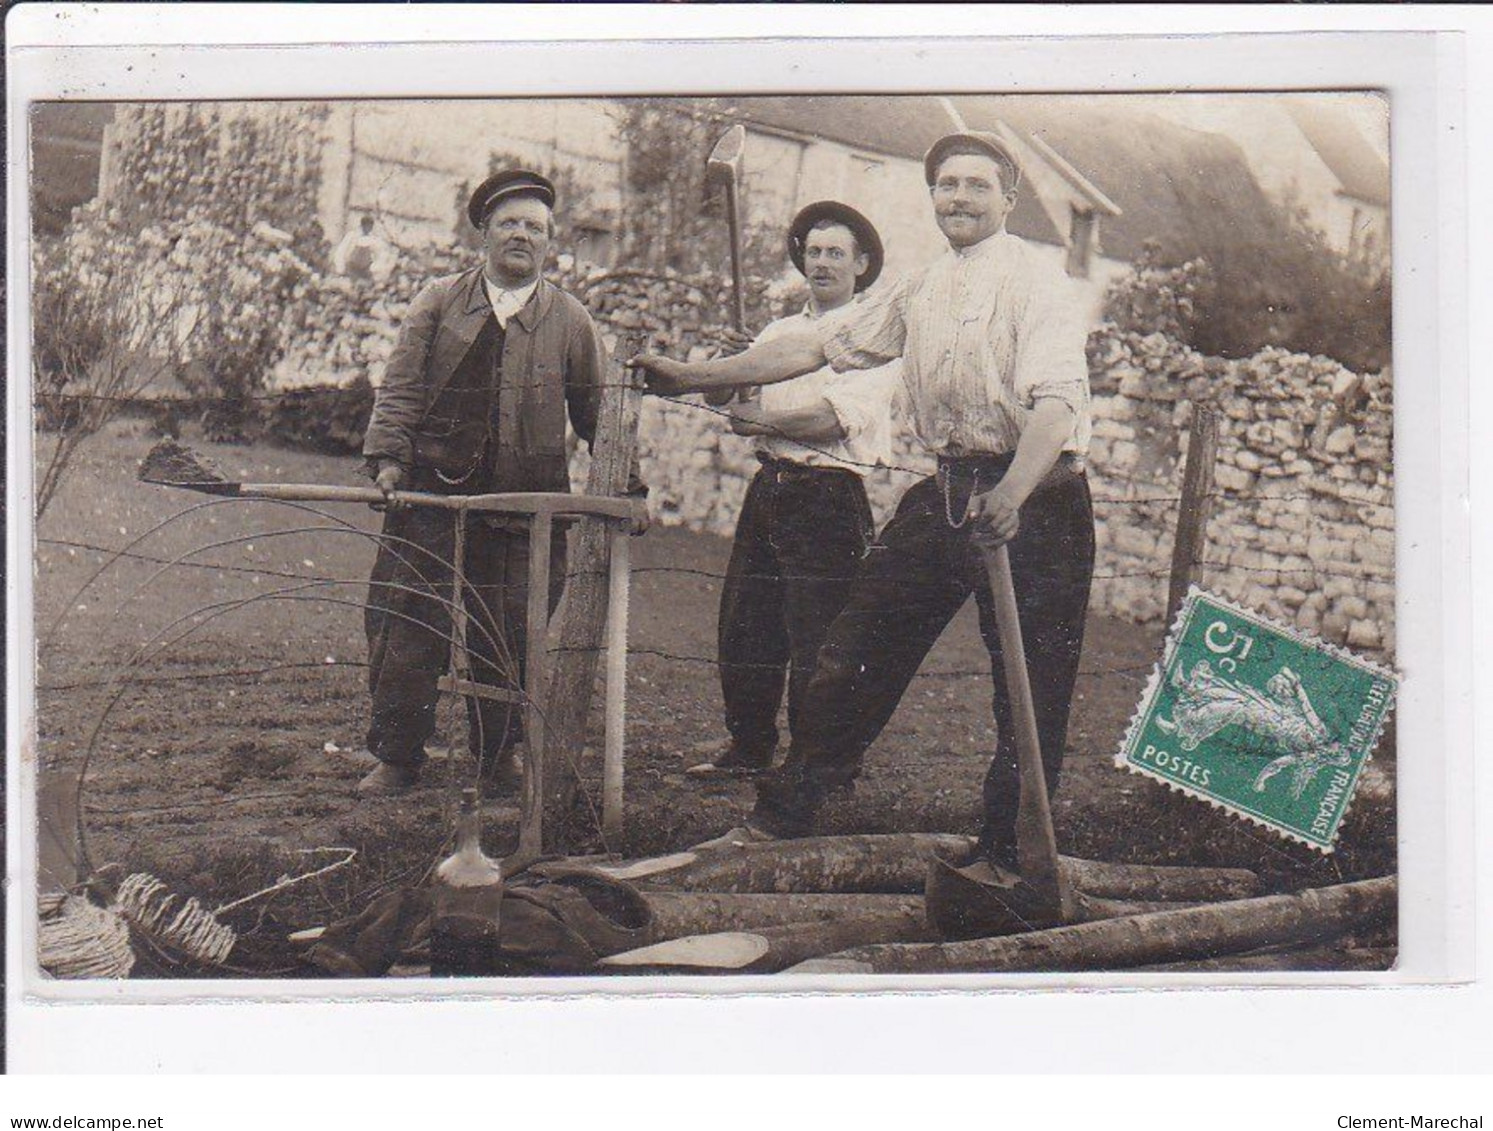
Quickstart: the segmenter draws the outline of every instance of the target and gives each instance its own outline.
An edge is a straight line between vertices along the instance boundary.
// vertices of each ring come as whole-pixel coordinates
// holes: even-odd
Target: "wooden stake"
[[[547,729],[545,746],[549,764],[544,800],[560,815],[568,816],[578,783],[578,771],[606,623],[611,588],[607,521],[583,517],[573,531],[570,548],[571,562],[557,655],[544,699]],[[587,489],[589,495],[620,496],[626,492],[636,453],[640,393],[631,387],[630,376],[623,362],[636,351],[623,341],[611,363],[601,398]]]
[[[1172,623],[1203,559],[1206,542],[1206,529],[1212,506],[1218,436],[1218,419],[1216,411],[1210,403],[1193,402],[1192,415],[1177,526],[1174,540],[1165,624]]]
[[[525,690],[527,695],[525,714],[525,748],[519,852],[523,857],[536,857],[543,852],[543,816],[548,753],[545,710],[541,706],[541,695],[546,686],[545,671],[552,522],[549,513],[540,513],[531,521],[526,628]]]
[[[815,960],[797,968],[796,972],[955,973],[984,972],[1113,970],[1243,953],[1270,946],[1318,942],[1391,919],[1396,909],[1396,879],[1392,876],[1294,893],[1068,926],[1022,934],[944,944],[902,944],[862,946],[828,956],[822,969]]]
[[[753,931],[729,931],[674,939],[602,959],[598,966],[655,970],[695,969],[704,972],[739,973],[771,973],[827,952],[866,943],[906,943],[927,940],[937,937],[921,916],[902,908],[889,908],[847,918],[768,927]]]
[[[603,780],[603,806],[602,829],[604,839],[610,844],[620,844],[624,835],[623,818],[626,657],[628,629],[628,600],[630,577],[630,532],[614,524],[609,533],[611,550],[609,577]]]

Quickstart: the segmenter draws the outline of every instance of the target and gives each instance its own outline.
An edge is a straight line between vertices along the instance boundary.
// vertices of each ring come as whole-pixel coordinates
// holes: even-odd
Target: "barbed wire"
[[[328,575],[277,569],[270,566],[238,565],[220,562],[180,561],[69,539],[37,538],[38,544],[109,555],[150,564],[179,566],[206,571],[309,581],[326,580]],[[1195,563],[1196,568],[1221,573],[1235,570],[1252,574],[1272,574],[1314,578],[1336,578],[1354,581],[1383,579],[1382,572],[1364,563],[1334,562],[1304,566],[1247,565],[1242,563],[1206,559]],[[696,577],[712,581],[724,581],[732,577],[729,572],[694,567],[654,565],[631,567],[630,575],[664,574]],[[854,581],[859,575],[855,573],[841,574],[741,573],[736,578],[743,581]],[[1170,566],[1158,566],[1145,569],[1096,571],[1091,574],[1091,581],[1150,579],[1157,580],[1170,575]],[[939,583],[907,579],[897,582],[902,588],[943,589]],[[605,576],[605,570],[575,570],[567,576]]]
[[[200,409],[212,405],[281,400],[327,393],[326,386],[308,386],[300,388],[249,394],[239,397],[175,397],[147,398],[88,393],[39,393],[37,398],[57,401],[110,401],[148,408],[186,406]],[[1259,492],[1216,485],[1209,495],[1220,499],[1246,501],[1310,501],[1326,497],[1354,505],[1392,509],[1394,503],[1323,485],[1320,489],[1304,492],[1282,493]],[[775,430],[773,437],[793,442],[805,450],[832,460],[840,465],[870,473],[879,471],[927,477],[933,472],[927,467],[916,467],[882,461],[873,462],[859,461]],[[1150,495],[1144,498],[1093,494],[1095,504],[1120,505],[1181,504],[1181,494]],[[686,399],[682,396],[654,395],[655,400],[728,419],[733,415],[730,410]],[[1151,480],[1095,468],[1097,478],[1104,482],[1123,482],[1147,489],[1166,490],[1164,486]],[[587,387],[596,389],[621,388],[636,391],[637,385],[621,382],[601,382]],[[509,386],[517,390],[542,387],[541,382],[528,382]]]

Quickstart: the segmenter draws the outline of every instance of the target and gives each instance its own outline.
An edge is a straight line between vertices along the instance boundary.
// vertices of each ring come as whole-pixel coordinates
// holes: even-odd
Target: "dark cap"
[[[1002,186],[1005,191],[1012,191],[1019,185],[1021,177],[1020,164],[1002,140],[994,133],[979,131],[949,134],[938,139],[928,151],[924,158],[925,180],[930,187],[935,183],[938,169],[951,149],[967,147],[988,155],[1002,168]]]
[[[514,196],[530,196],[538,199],[553,209],[556,197],[555,188],[551,181],[539,173],[521,169],[512,169],[498,172],[484,180],[473,193],[468,203],[468,215],[473,227],[481,228],[494,207],[503,199]]]
[[[817,223],[827,221],[847,227],[854,235],[861,252],[867,255],[869,261],[866,270],[857,277],[855,291],[860,292],[870,287],[880,275],[884,259],[884,249],[877,230],[864,215],[847,205],[834,201],[820,201],[808,205],[798,212],[791,224],[788,233],[788,250],[790,258],[800,273],[805,273],[804,256],[807,236]]]

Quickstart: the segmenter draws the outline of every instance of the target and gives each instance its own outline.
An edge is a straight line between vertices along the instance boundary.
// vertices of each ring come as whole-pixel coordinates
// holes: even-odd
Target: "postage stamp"
[[[1117,765],[1167,784],[1329,854],[1358,782],[1393,706],[1398,680],[1385,668],[1194,587],[1187,597],[1116,760]]]

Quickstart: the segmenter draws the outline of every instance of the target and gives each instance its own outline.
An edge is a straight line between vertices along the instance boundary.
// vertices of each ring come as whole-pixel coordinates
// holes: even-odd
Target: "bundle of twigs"
[[[168,437],[155,444],[140,462],[136,477],[143,482],[164,485],[204,489],[227,482],[227,477],[207,458]]]

